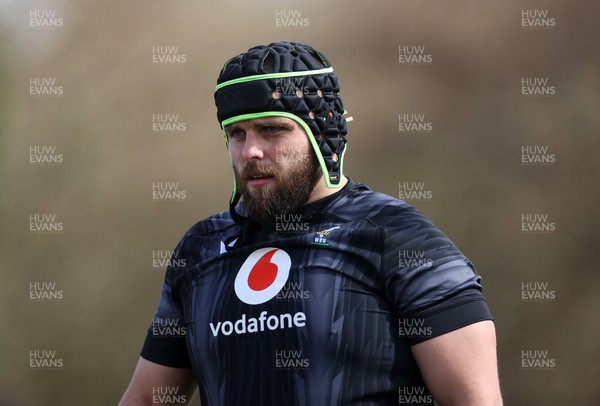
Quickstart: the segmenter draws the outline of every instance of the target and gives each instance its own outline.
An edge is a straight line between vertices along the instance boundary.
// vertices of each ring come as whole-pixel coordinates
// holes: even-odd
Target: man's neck
[[[323,198],[331,195],[339,191],[348,183],[348,179],[342,175],[339,185],[335,188],[327,188],[323,175],[319,180],[315,186],[308,199],[305,203],[310,203]]]

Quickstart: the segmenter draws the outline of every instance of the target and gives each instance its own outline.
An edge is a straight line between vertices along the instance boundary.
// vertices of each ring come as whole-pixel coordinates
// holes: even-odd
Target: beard
[[[271,223],[275,221],[277,215],[291,214],[305,204],[322,174],[315,153],[296,154],[288,159],[293,163],[283,172],[272,167],[263,165],[258,160],[252,160],[247,163],[240,174],[234,167],[234,172],[239,191],[244,202],[247,213],[252,218],[262,224]],[[268,176],[273,177],[273,182],[261,188],[250,190],[247,182],[254,176]]]

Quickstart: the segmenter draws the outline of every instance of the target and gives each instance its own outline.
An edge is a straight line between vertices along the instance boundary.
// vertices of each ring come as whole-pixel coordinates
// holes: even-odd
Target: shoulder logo
[[[314,240],[310,243],[313,245],[324,246],[330,246],[327,242],[327,237],[333,230],[341,228],[339,226],[335,226],[328,229],[320,231],[317,231],[314,236]]]
[[[288,279],[291,266],[291,261],[290,256],[283,250],[278,248],[269,247],[256,250],[250,254],[239,270],[234,283],[235,293],[242,302],[254,305],[263,303],[275,297],[283,287]]]

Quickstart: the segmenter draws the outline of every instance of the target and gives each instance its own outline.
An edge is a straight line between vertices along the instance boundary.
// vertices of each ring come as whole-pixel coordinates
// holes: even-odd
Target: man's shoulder
[[[381,192],[374,191],[364,184],[360,183],[355,183],[345,196],[337,201],[332,210],[338,216],[350,219],[365,219],[376,225],[391,225],[400,223],[412,218],[425,218],[413,206],[404,201]]]
[[[228,233],[228,231],[237,226],[230,214],[229,211],[224,211],[205,218],[192,225],[182,238],[182,241],[192,237],[214,237],[219,235]]]
[[[366,221],[372,226],[381,228],[387,237],[403,241],[409,241],[413,239],[424,241],[438,238],[440,242],[447,240],[447,236],[427,217],[410,204],[403,200],[388,195],[384,193],[374,191],[364,184],[355,184],[348,192],[344,199],[340,199],[332,210],[333,215],[344,218],[349,222]]]
[[[402,246],[406,250],[416,250],[424,252],[432,249],[436,252],[428,251],[428,255],[432,258],[439,258],[443,256],[450,259],[452,255],[464,256],[445,233],[440,229],[427,217],[410,204],[404,201],[369,189],[368,192],[359,192],[366,197],[361,206],[371,206],[372,208],[369,214],[363,213],[366,220],[372,225],[382,229],[386,240],[392,246],[398,247]]]
[[[177,245],[175,252],[176,258],[185,258],[188,265],[192,265],[204,259],[220,254],[223,249],[223,245],[229,238],[237,232],[239,227],[234,221],[228,211],[224,211],[210,216],[203,219],[194,224],[183,236]]]

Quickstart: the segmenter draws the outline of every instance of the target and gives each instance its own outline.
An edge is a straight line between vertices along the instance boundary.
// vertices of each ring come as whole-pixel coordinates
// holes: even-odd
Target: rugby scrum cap
[[[283,41],[254,47],[226,62],[221,71],[216,86],[215,99],[218,120],[223,131],[227,125],[240,121],[271,116],[287,117],[297,122],[305,131],[323,172],[326,185],[330,188],[336,188],[340,184],[343,167],[343,159],[346,148],[347,121],[342,101],[340,97],[338,80],[329,62],[324,55],[312,47],[301,43]],[[237,200],[235,186],[232,201]]]

